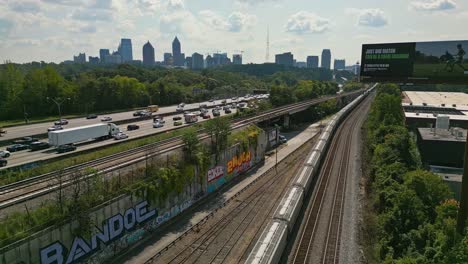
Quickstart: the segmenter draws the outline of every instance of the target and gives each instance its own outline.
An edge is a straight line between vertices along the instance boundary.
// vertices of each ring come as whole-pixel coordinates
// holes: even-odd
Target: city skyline
[[[142,60],[142,54],[134,47],[141,47],[149,40],[156,48],[156,61],[162,61],[164,52],[171,52],[171,41],[176,34],[183,44],[186,56],[195,52],[205,54],[220,51],[234,54],[236,50],[244,50],[243,63],[265,63],[267,26],[270,28],[270,62],[273,62],[273,55],[290,51],[303,62],[308,55],[319,55],[323,49],[332,49],[332,59],[339,58],[354,63],[360,59],[361,44],[366,43],[391,42],[466,38],[455,26],[468,22],[468,8],[460,0],[398,0],[376,4],[369,0],[331,1],[321,4],[318,10],[318,2],[299,0],[288,2],[281,0],[252,1],[248,0],[224,0],[214,3],[209,1],[157,0],[134,1],[122,0],[65,0],[19,0],[6,2],[0,6],[0,11],[3,15],[0,21],[0,31],[1,61],[25,62],[36,61],[58,62],[66,60],[80,52],[92,56],[98,56],[100,48],[118,49],[114,44],[121,38],[131,38],[134,49],[133,59]]]

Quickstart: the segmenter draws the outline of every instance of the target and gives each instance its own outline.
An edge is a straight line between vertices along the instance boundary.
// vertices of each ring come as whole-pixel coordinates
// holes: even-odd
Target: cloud
[[[388,24],[388,20],[385,15],[383,11],[379,9],[363,9],[357,11],[358,15],[358,25],[362,26],[373,27],[380,27],[384,26]]]
[[[136,2],[139,9],[142,13],[154,13],[162,8],[160,0],[138,0]]]
[[[79,6],[83,4],[83,1],[79,0],[41,0],[44,2],[52,4],[64,5],[71,6]]]
[[[76,10],[72,15],[72,18],[77,20],[88,21],[108,21],[112,20],[112,12],[102,10],[92,9],[78,9],[80,10]]]
[[[185,9],[184,1],[182,0],[169,0],[167,3],[166,7],[168,11],[177,11]]]
[[[10,7],[13,11],[21,13],[37,13],[40,9],[39,3],[36,1],[13,1],[15,2],[10,2]]]
[[[239,32],[243,30],[245,28],[247,28],[253,25],[256,21],[256,17],[252,15],[246,14],[239,12],[234,12],[229,15],[227,22],[228,26],[228,30],[232,32]]]
[[[454,0],[431,0],[427,1],[415,1],[410,3],[410,7],[418,11],[440,11],[454,9],[457,7],[456,1]]]
[[[304,11],[300,11],[289,18],[285,27],[287,32],[298,34],[318,33],[322,33],[328,30],[330,26],[330,21],[317,15],[316,14]]]
[[[13,23],[10,21],[5,19],[1,19],[0,17],[0,38],[6,37],[9,33],[12,27],[13,27]]]
[[[304,40],[301,38],[295,37],[291,37],[293,38],[285,38],[272,41],[271,46],[274,48],[279,48],[284,49],[291,48],[291,46],[296,46],[304,43]]]
[[[96,26],[92,25],[87,25],[85,26],[84,26],[80,28],[80,32],[87,33],[95,33],[96,31]]]
[[[235,32],[239,32],[243,30],[252,26],[256,21],[256,17],[252,15],[247,14],[235,11],[230,14],[227,19],[210,10],[204,10],[199,12],[199,16],[204,23],[217,30]]]

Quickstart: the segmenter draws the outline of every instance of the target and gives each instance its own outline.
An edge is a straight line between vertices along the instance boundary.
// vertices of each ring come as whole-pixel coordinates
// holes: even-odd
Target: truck
[[[189,114],[184,115],[185,119],[185,122],[188,123],[194,123],[198,121],[198,119],[197,115],[193,113],[189,113]]]
[[[48,133],[49,144],[56,147],[64,145],[77,143],[93,139],[101,140],[110,138],[122,131],[113,123],[99,123],[101,124],[96,124],[78,127],[56,131],[52,131]]]
[[[157,105],[150,105],[147,107],[147,111],[151,113],[154,113],[158,111],[159,110],[159,106]]]

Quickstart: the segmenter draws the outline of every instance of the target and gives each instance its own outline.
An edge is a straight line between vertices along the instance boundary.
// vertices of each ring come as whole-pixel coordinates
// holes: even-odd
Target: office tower
[[[143,64],[149,66],[150,66],[154,65],[155,61],[155,51],[153,47],[149,41],[143,46]]]
[[[173,65],[176,66],[183,66],[183,60],[181,52],[181,44],[177,37],[178,36],[176,36],[172,43],[172,49]]]
[[[192,56],[192,69],[203,69],[204,67],[204,59],[202,54],[197,53],[193,53]]]
[[[300,68],[305,68],[307,67],[307,63],[303,61],[296,61],[295,63],[295,67]]]
[[[185,57],[185,62],[184,64],[186,68],[191,69],[192,69],[192,57],[188,56],[189,57]]]
[[[109,49],[100,49],[99,52],[100,56],[98,57],[100,57],[100,61],[101,63],[105,63],[105,57],[108,55],[110,55]]]
[[[325,49],[322,51],[321,60],[321,67],[323,68],[330,69],[331,67],[331,51],[329,49]]]
[[[276,54],[275,57],[275,63],[287,66],[293,66],[294,64],[294,60],[293,55],[291,52],[287,52],[287,53],[280,54]]]
[[[100,61],[99,57],[97,57],[89,56],[88,59],[89,63],[92,64],[98,64]]]
[[[164,53],[164,64],[168,66],[171,65],[172,65],[173,57],[171,53]]]
[[[206,66],[204,67],[209,68],[210,68],[214,66],[214,60],[212,56],[211,55],[207,55],[205,61]]]
[[[119,46],[118,51],[121,56],[122,62],[129,62],[133,60],[132,46],[131,39],[126,39],[122,38]]]
[[[233,64],[240,65],[242,64],[242,55],[240,54],[234,54],[233,57]]]
[[[334,70],[344,70],[346,66],[345,65],[345,60],[343,59],[335,59],[334,62]]]
[[[76,63],[86,63],[86,57],[85,53],[79,53],[79,55],[78,56],[74,56],[73,60],[75,64]]]
[[[318,68],[319,66],[319,57],[317,56],[308,56],[307,59],[307,68]]]
[[[122,58],[119,52],[114,52],[110,55],[106,55],[104,58],[105,63],[110,64],[118,64],[122,63]]]
[[[212,55],[214,65],[221,65],[230,64],[231,62],[227,55],[227,53],[214,53],[213,56]]]

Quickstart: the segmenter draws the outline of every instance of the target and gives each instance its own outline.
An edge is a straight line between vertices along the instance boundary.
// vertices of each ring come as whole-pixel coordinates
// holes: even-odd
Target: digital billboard
[[[362,48],[361,67],[361,81],[366,82],[387,82],[410,83],[425,83],[468,84],[468,56],[466,53],[468,50],[468,40],[461,41],[414,42],[406,43],[363,44]]]

